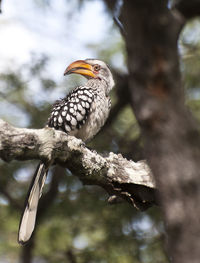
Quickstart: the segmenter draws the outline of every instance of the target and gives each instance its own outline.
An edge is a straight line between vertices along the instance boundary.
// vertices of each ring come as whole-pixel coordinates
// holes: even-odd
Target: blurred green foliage
[[[200,121],[200,76],[199,72],[200,60],[200,41],[199,37],[200,29],[200,19],[194,19],[189,23],[187,23],[180,37],[179,44],[179,48],[181,56],[180,65],[183,78],[183,83],[185,90],[186,99],[186,103],[198,122]]]

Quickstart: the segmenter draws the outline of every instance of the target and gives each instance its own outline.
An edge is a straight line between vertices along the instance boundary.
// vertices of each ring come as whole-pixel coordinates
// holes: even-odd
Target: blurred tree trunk
[[[125,0],[122,10],[121,18],[124,28],[124,34],[127,51],[129,74],[129,84],[131,95],[131,103],[137,119],[140,125],[145,145],[145,152],[146,158],[154,174],[160,194],[159,198],[161,203],[168,233],[169,251],[174,262],[189,263],[195,263],[199,262],[200,256],[199,241],[200,233],[200,186],[199,182],[200,174],[200,137],[198,129],[192,117],[184,105],[184,94],[181,82],[177,45],[177,41],[183,24],[181,17],[178,13],[170,11],[167,7],[167,1],[159,0],[135,0],[133,1]],[[110,1],[105,1],[110,8]]]

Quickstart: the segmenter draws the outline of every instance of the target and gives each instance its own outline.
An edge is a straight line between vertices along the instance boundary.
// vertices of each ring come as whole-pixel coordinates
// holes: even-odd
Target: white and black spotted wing
[[[54,104],[53,109],[50,116],[48,120],[48,126],[69,133],[74,130],[79,129],[84,125],[87,119],[91,109],[91,104],[94,98],[93,99],[94,93],[90,88],[84,87],[77,87],[77,88],[73,90],[70,94],[69,93],[65,99],[59,100]]]

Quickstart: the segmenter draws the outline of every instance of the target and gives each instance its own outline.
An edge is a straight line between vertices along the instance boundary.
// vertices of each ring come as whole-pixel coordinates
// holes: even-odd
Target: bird
[[[105,123],[110,111],[111,105],[111,100],[109,94],[115,84],[111,71],[106,63],[97,59],[87,59],[83,60],[77,60],[69,65],[64,72],[64,76],[72,74],[78,74],[84,76],[87,80],[86,84],[74,88],[65,98],[57,100],[54,104],[46,125],[47,126],[59,130],[76,137],[86,142],[92,139],[99,131]],[[18,237],[18,242],[23,245],[29,241],[31,237],[35,227],[38,203],[41,196],[43,187],[47,176],[49,167],[42,162],[41,161],[38,165],[29,188],[19,226]]]

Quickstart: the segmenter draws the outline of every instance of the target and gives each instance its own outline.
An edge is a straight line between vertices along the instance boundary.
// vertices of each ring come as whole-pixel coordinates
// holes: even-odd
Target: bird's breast
[[[97,94],[95,99],[94,100],[91,105],[90,112],[85,124],[79,129],[74,131],[71,131],[70,134],[76,136],[76,137],[81,139],[84,141],[88,141],[92,139],[99,131],[101,128],[105,123],[108,117],[110,110],[111,103],[110,102],[110,98],[105,96],[106,95]]]

